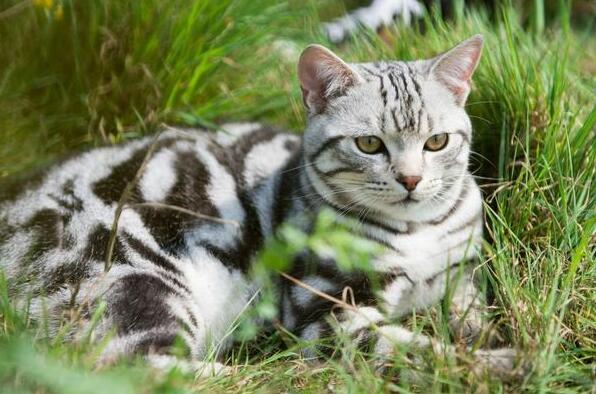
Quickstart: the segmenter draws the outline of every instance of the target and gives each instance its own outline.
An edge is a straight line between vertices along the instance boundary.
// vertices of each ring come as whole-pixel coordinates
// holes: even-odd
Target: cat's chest
[[[407,273],[408,277],[415,281],[424,281],[443,271],[449,266],[474,256],[477,252],[477,246],[481,239],[481,231],[476,231],[472,228],[468,231],[462,231],[454,237],[450,226],[428,225],[424,226],[414,226],[410,224],[407,232],[396,233],[387,235],[384,242],[387,247],[377,256],[373,260],[376,271],[386,271],[399,270]]]
[[[445,230],[439,227],[430,225],[422,225],[415,223],[407,223],[405,228],[408,230],[403,233],[395,234],[391,240],[391,244],[405,256],[412,259],[427,258],[437,254],[445,253],[449,246],[444,241],[442,236]]]

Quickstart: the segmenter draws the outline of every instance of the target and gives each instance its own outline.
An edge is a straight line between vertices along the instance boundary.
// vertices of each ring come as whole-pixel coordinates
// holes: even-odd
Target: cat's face
[[[452,190],[461,180],[466,171],[471,141],[471,123],[463,108],[469,89],[469,81],[480,55],[482,41],[480,37],[474,37],[435,59],[408,63],[388,62],[348,65],[321,47],[309,47],[303,55],[299,70],[305,101],[310,113],[308,126],[304,138],[304,150],[309,177],[320,195],[339,208],[348,209],[365,214],[367,210],[391,215],[406,220],[421,220],[436,207],[449,200]]]

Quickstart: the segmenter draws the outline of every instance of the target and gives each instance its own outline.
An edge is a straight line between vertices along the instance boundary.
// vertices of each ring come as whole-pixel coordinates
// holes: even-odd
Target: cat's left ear
[[[480,58],[483,45],[483,39],[482,35],[478,34],[464,41],[455,47],[431,60],[429,76],[442,83],[453,94],[458,105],[463,106],[469,94],[471,78]]]

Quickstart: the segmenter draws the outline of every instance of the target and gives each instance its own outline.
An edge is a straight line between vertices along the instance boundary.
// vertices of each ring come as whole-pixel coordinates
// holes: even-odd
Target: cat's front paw
[[[476,350],[473,354],[473,359],[471,365],[472,370],[476,375],[487,374],[493,377],[506,381],[519,380],[529,372],[529,364],[524,361],[517,350],[510,348],[499,348],[497,349],[484,349]]]
[[[463,314],[456,310],[451,310],[449,317],[449,325],[454,338],[455,342],[470,345],[476,341],[480,335],[484,324],[482,316],[480,312],[475,310],[471,310],[467,313]]]

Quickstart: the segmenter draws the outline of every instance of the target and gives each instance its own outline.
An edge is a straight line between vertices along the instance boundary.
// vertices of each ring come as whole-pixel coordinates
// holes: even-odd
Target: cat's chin
[[[398,201],[394,201],[390,203],[380,204],[377,208],[378,213],[384,217],[394,220],[407,222],[412,221],[417,222],[431,220],[436,216],[434,208],[431,201],[427,199],[419,199],[414,196],[409,196]]]

